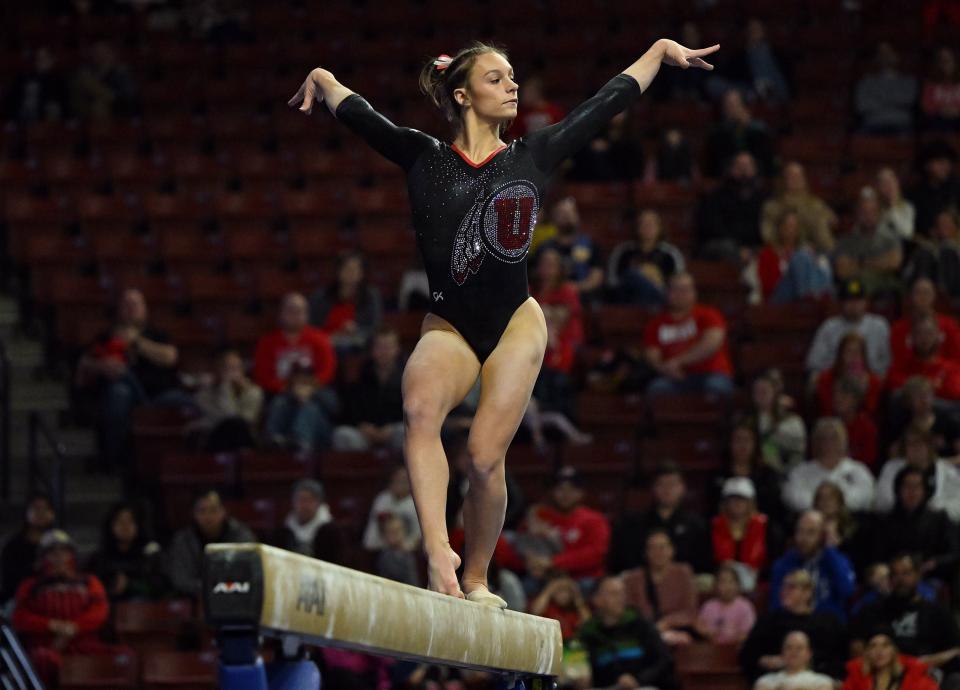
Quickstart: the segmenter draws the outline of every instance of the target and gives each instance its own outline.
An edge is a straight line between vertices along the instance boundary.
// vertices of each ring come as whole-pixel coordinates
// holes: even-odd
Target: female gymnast
[[[406,173],[416,239],[429,279],[432,307],[422,323],[421,336],[404,370],[402,384],[406,435],[404,451],[422,532],[431,590],[493,606],[506,607],[505,602],[488,591],[487,569],[503,525],[506,503],[504,457],[522,419],[541,365],[548,336],[540,305],[529,296],[526,259],[538,211],[549,179],[562,162],[591,140],[613,116],[635,101],[653,80],[661,65],[713,69],[702,58],[718,50],[720,45],[692,50],[664,38],[561,121],[506,144],[501,137],[517,113],[518,85],[505,51],[480,42],[425,64],[419,84],[453,127],[453,142],[449,144],[417,130],[394,125],[363,98],[339,83],[330,71],[316,67],[288,103],[309,115],[319,102],[382,155],[402,167]],[[467,441],[471,467],[463,514],[466,538],[462,590],[456,574],[461,559],[450,549],[445,514],[449,471],[439,432],[448,413],[462,401],[479,376],[482,393]]]

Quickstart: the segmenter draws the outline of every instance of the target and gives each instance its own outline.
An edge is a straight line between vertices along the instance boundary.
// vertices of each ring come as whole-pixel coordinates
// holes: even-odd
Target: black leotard
[[[560,122],[531,133],[498,150],[479,163],[471,163],[458,149],[418,130],[397,126],[373,109],[363,97],[353,93],[339,104],[335,116],[377,151],[406,170],[415,233],[429,281],[433,311],[456,328],[483,363],[494,349],[514,312],[529,296],[526,259],[540,204],[551,176],[560,163],[587,143],[615,115],[639,97],[642,89],[633,77],[620,73]]]

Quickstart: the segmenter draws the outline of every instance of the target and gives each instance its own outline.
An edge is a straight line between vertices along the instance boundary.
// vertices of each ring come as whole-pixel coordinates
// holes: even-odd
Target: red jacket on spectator
[[[940,331],[943,335],[943,342],[939,353],[948,359],[960,361],[960,324],[952,317],[944,314],[936,313],[936,320]],[[890,333],[891,353],[893,361],[909,358],[912,353],[910,343],[912,321],[909,315],[896,320],[891,326]]]
[[[730,561],[735,561],[743,563],[758,571],[762,569],[767,563],[767,555],[766,538],[768,518],[765,514],[754,514],[748,522],[741,541],[737,542],[730,531],[730,526],[726,516],[721,514],[714,517],[712,521],[712,539],[714,560],[718,565]]]
[[[557,532],[563,544],[562,550],[553,557],[553,567],[566,573],[575,578],[592,577],[599,577],[605,574],[605,566],[609,546],[611,530],[608,520],[603,514],[584,506],[579,506],[567,513],[563,513],[550,506],[543,504],[536,509],[537,517],[553,527]]]
[[[875,423],[866,412],[862,411],[849,423],[845,423],[848,436],[848,456],[865,464],[873,470],[876,466],[878,455],[878,430]]]
[[[51,620],[65,620],[76,624],[78,631],[73,641],[78,641],[89,637],[96,640],[96,633],[106,622],[109,612],[109,607],[106,593],[99,579],[91,574],[82,574],[71,580],[61,579],[46,581],[39,576],[30,577],[20,585],[15,596],[15,606],[12,618],[13,626],[24,638],[28,645],[50,645],[56,636],[49,629]]]
[[[655,348],[660,351],[663,360],[669,360],[688,350],[698,342],[706,331],[713,328],[723,328],[726,332],[727,324],[721,313],[713,307],[698,304],[693,306],[689,315],[679,320],[668,312],[662,312],[647,323],[644,333],[644,345],[648,348]],[[728,343],[725,336],[724,344],[710,356],[700,361],[683,367],[686,374],[704,374],[711,373],[732,375],[732,368],[728,351]]]
[[[888,388],[893,391],[899,390],[909,378],[916,376],[922,376],[931,382],[935,397],[946,400],[960,400],[960,365],[943,357],[939,354],[925,360],[919,359],[910,351],[907,357],[899,359],[895,358],[888,374],[887,383]]]
[[[534,108],[526,107],[521,103],[515,120],[509,131],[511,137],[518,138],[542,128],[556,123],[564,118],[564,110],[551,101],[544,100],[539,106]]]
[[[781,256],[776,249],[769,245],[765,245],[758,254],[757,261],[757,272],[760,283],[763,300],[767,302],[786,271],[790,259],[790,255]]]
[[[283,391],[292,366],[299,362],[307,362],[312,365],[320,385],[327,385],[332,381],[336,368],[336,356],[327,334],[317,328],[306,326],[293,341],[282,331],[278,329],[261,337],[256,348],[254,368],[254,378],[257,384],[272,394]]]
[[[896,686],[899,690],[936,690],[940,687],[929,674],[927,665],[913,657],[905,655],[898,655],[899,662],[903,669],[903,677],[900,684]],[[846,663],[847,676],[840,690],[883,690],[874,686],[874,676],[865,672],[863,658],[855,658]]]
[[[816,378],[816,393],[818,408],[820,416],[834,416],[833,398],[836,375],[834,368],[824,369]],[[867,413],[873,416],[877,412],[883,387],[881,379],[871,372],[867,372],[869,382],[863,398],[862,409]]]
[[[584,338],[581,300],[575,286],[567,281],[554,290],[534,294],[535,299],[543,306],[562,306],[567,309],[569,316],[555,343],[549,343],[544,358],[544,366],[568,374],[573,368],[576,350],[583,342]]]

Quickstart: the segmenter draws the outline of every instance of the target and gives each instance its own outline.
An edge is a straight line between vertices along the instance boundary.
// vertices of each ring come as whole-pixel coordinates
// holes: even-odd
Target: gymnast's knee
[[[505,484],[505,472],[504,467],[505,449],[499,444],[488,441],[472,438],[468,440],[467,450],[469,458],[469,466],[470,482]]]
[[[436,396],[414,392],[409,392],[404,395],[403,408],[403,417],[405,430],[408,436],[423,433],[439,434],[446,413]]]

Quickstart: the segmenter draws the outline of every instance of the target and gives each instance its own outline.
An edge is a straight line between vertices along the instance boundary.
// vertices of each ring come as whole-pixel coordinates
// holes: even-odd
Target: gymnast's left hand
[[[661,39],[664,50],[662,62],[668,65],[680,67],[684,69],[692,67],[708,70],[713,70],[713,65],[703,60],[702,57],[709,55],[718,51],[720,46],[716,44],[707,48],[697,49],[691,49],[669,39]]]

